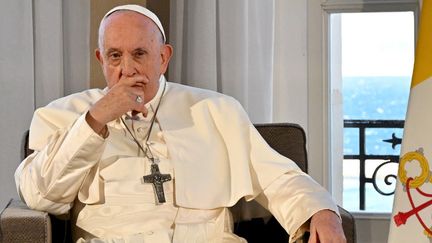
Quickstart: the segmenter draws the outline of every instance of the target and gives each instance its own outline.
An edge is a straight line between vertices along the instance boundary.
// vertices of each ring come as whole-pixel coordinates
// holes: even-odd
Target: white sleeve
[[[294,242],[298,238],[308,229],[309,224],[308,220],[317,212],[324,209],[329,209],[339,214],[336,204],[330,195],[322,186],[317,183],[308,175],[300,171],[294,170],[284,174],[271,183],[256,199],[261,205],[268,209],[288,233],[290,236],[290,242]]]
[[[105,144],[104,139],[97,134],[93,130],[87,123],[83,113],[71,127],[58,130],[52,135],[44,148],[40,151],[36,151],[22,162],[15,172],[15,179],[18,192],[27,205],[33,209],[45,211],[57,215],[67,213],[71,207],[86,176],[89,172],[98,162],[104,149]]]

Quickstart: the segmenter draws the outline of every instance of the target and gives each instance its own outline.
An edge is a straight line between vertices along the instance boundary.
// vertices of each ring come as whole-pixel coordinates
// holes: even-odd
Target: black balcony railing
[[[359,161],[359,196],[360,200],[359,205],[360,210],[365,210],[366,194],[366,184],[371,183],[376,191],[382,195],[388,196],[394,194],[394,190],[390,192],[385,192],[379,188],[377,181],[377,172],[384,166],[391,163],[399,163],[399,155],[385,154],[374,155],[374,154],[366,154],[366,130],[372,128],[384,128],[388,129],[395,128],[404,128],[404,120],[344,120],[344,128],[358,128],[359,146],[358,154],[344,154],[344,160],[350,159]],[[366,165],[367,161],[371,161],[373,160],[384,160],[384,162],[378,165],[375,169],[371,177],[366,177]],[[385,143],[390,143],[393,149],[395,149],[396,145],[401,144],[402,139],[397,137],[394,132],[391,138],[383,138],[381,141]],[[392,182],[396,182],[396,175],[392,174],[384,176],[384,182],[390,186]]]

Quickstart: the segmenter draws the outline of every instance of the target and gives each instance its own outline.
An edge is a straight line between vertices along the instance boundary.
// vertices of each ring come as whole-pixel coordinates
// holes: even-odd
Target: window
[[[343,157],[342,170],[343,177],[342,194],[343,207],[351,211],[357,211],[391,213],[397,172],[404,118],[407,106],[414,57],[415,29],[415,15],[413,11],[393,11],[391,12],[351,12],[333,13],[329,15],[329,83],[332,95],[331,109],[332,139],[341,139],[341,147],[332,152],[333,159]]]

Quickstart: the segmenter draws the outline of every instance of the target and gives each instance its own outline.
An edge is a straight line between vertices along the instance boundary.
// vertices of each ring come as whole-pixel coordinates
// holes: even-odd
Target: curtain
[[[23,133],[28,127],[33,111],[33,60],[32,55],[33,51],[32,34],[32,4],[28,1],[24,1],[6,0],[1,2],[0,13],[1,18],[0,25],[0,54],[0,90],[0,127],[1,131],[0,148],[0,208],[3,209],[9,199],[17,196],[13,175],[16,168],[20,160],[20,145]]]
[[[34,58],[35,107],[40,107],[47,104],[51,101],[65,95],[81,91],[89,87],[89,59],[92,52],[89,47],[88,38],[89,40],[90,3],[86,0],[71,1],[59,0],[54,1],[50,0],[33,1],[32,7],[33,33],[33,39],[34,50],[33,57],[28,58]]]
[[[273,70],[274,48],[274,19],[275,5],[274,0],[239,0],[235,1],[225,0],[204,1],[200,0],[177,0],[171,2],[170,31],[170,42],[174,47],[174,55],[170,65],[169,76],[170,81],[181,83],[201,88],[211,89],[234,97],[242,104],[253,122],[268,122],[272,120],[273,100]]]
[[[88,87],[89,52],[88,43],[89,2],[85,0],[72,1],[60,0],[46,0],[28,1],[4,0],[0,3],[0,36],[0,50],[2,54],[0,58],[0,118],[0,129],[2,133],[0,144],[0,161],[5,162],[0,164],[0,208],[11,198],[17,197],[13,174],[20,160],[21,145],[23,133],[28,130],[34,109],[45,105],[51,101],[64,95],[82,90]]]
[[[169,68],[169,77],[170,81],[213,90],[232,96],[240,102],[248,113],[252,121],[256,123],[271,122],[292,122],[300,124],[307,130],[308,89],[307,18],[307,1],[301,0],[238,0],[234,1],[226,0],[177,0],[171,1],[170,22],[170,42],[174,47],[174,55]]]

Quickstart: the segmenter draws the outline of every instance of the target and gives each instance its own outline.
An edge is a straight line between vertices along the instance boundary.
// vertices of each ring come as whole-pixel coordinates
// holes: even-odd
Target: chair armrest
[[[11,199],[4,210],[0,213],[0,229],[2,242],[16,243],[21,242],[43,243],[52,242],[51,236],[52,234],[50,217],[48,213],[29,209],[23,202],[17,199]]]
[[[288,242],[288,236],[286,232],[273,216],[272,218],[270,213],[255,201],[246,202],[243,198],[239,202],[230,209],[235,223],[234,232],[238,235],[243,237],[252,242]],[[338,205],[339,212],[342,219],[342,225],[347,242],[348,243],[356,243],[355,220],[351,213]],[[309,237],[309,233],[306,233],[304,237],[298,242],[307,242]]]
[[[356,241],[355,221],[353,216],[346,210],[339,206],[338,205],[339,212],[342,219],[342,224],[345,235],[347,242],[348,243],[355,243]]]

